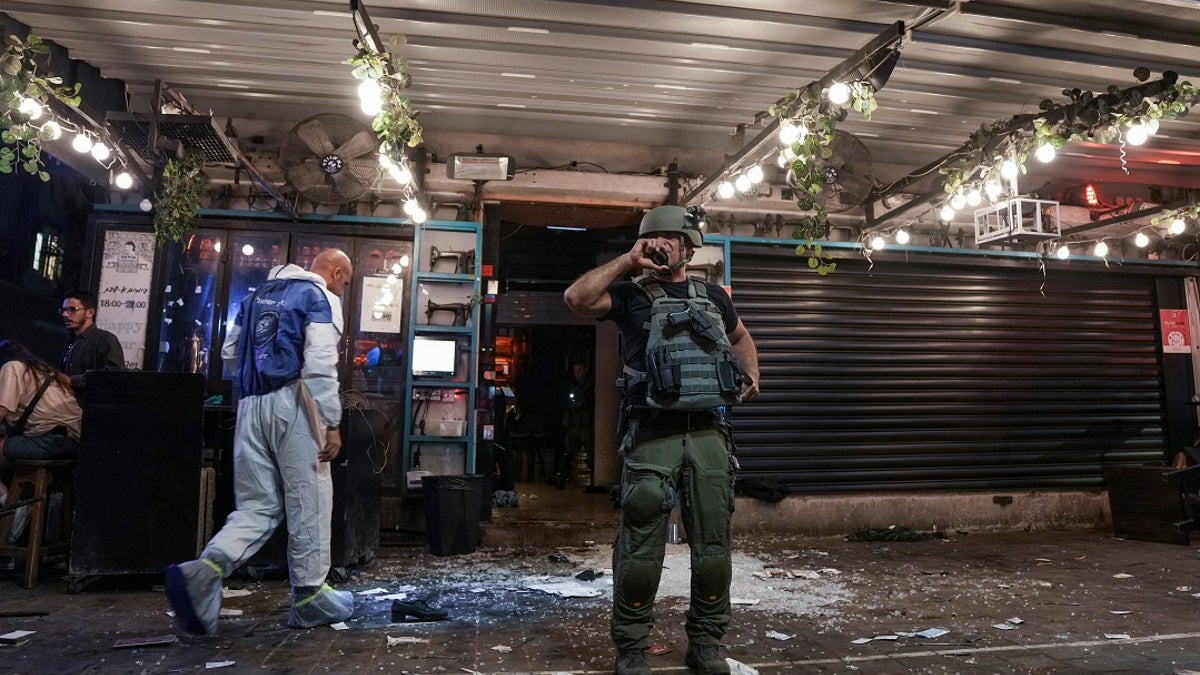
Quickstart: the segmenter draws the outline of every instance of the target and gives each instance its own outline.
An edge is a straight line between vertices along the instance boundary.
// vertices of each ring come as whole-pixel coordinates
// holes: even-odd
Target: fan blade
[[[363,130],[357,133],[345,142],[334,151],[335,154],[347,161],[353,159],[358,158],[365,154],[377,151],[379,143],[376,135],[372,132]]]
[[[342,171],[351,173],[360,183],[367,185],[371,185],[378,179],[380,170],[378,161],[372,159],[360,158],[346,162]]]
[[[324,157],[332,153],[334,148],[325,124],[319,119],[314,118],[302,123],[295,128],[294,133],[317,157]]]
[[[332,175],[333,181],[338,190],[347,201],[354,200],[366,192],[369,186],[359,182],[350,172],[342,171]]]
[[[287,179],[290,184],[298,191],[303,192],[313,187],[322,183],[326,174],[322,168],[319,160],[315,159],[309,159],[295,166],[292,170],[288,172]]]

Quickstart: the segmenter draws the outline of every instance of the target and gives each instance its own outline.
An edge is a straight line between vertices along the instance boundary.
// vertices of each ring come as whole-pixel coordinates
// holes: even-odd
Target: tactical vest
[[[633,380],[646,379],[646,402],[652,408],[687,411],[707,409],[740,402],[742,384],[750,380],[733,353],[724,328],[724,320],[717,305],[708,298],[704,284],[698,280],[689,278],[687,299],[668,297],[660,285],[647,275],[633,280],[650,299],[652,304],[649,320],[644,325],[648,332],[646,350],[646,373],[640,373],[626,366],[626,372]]]

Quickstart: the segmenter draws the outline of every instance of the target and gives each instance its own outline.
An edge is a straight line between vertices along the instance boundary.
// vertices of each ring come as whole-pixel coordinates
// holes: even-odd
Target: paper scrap
[[[669,653],[673,650],[670,647],[659,644],[653,644],[648,648],[646,649],[646,653],[650,655],[661,655]]]
[[[387,646],[390,647],[400,644],[419,644],[428,643],[429,639],[413,636],[398,636],[400,637],[385,636],[387,640]]]
[[[543,583],[526,584],[525,588],[536,590],[561,597],[587,598],[602,596],[602,591],[592,585],[585,585],[572,578],[559,581]]]
[[[356,591],[357,594],[362,595],[373,595],[386,594],[389,590],[381,587],[377,587],[369,590]]]
[[[1189,586],[1179,586],[1174,589],[1179,592],[1189,592],[1191,591],[1191,587]]]
[[[491,650],[501,653],[508,653],[512,652],[512,647],[507,645],[499,644],[492,647],[491,646]]]
[[[9,643],[18,641],[28,637],[28,636],[32,635],[37,631],[21,630],[15,630],[0,636],[0,642],[5,642]]]
[[[796,577],[813,580],[817,580],[820,579],[820,573],[812,570],[795,570],[791,573]]]
[[[1007,619],[1007,622],[1014,625],[1019,625],[1025,622],[1021,618],[1017,617],[1014,617]]]
[[[240,609],[228,608],[221,608],[219,611],[219,616],[224,617],[229,617],[242,616],[244,611]]]
[[[246,589],[238,589],[222,588],[222,597],[226,599],[230,598],[243,597],[251,595],[253,591]]]
[[[925,638],[936,638],[947,634],[951,631],[945,628],[935,627],[916,633],[915,636]]]
[[[1012,624],[1006,623],[993,624],[992,628],[993,627],[1002,630],[1013,630],[1016,628]]]
[[[730,602],[733,605],[742,605],[751,606],[759,604],[761,601],[760,599],[736,598],[731,597]]]
[[[1124,633],[1105,633],[1104,636],[1107,639],[1130,639],[1131,635]]]
[[[337,630],[346,630],[350,627],[344,622],[338,622],[329,624],[330,628]]]
[[[886,640],[891,641],[898,640],[899,635],[894,634],[886,634],[884,635],[877,635],[872,639],[877,640]]]
[[[1110,614],[1111,613],[1115,615],[1127,615],[1131,613],[1133,613],[1129,610],[1110,610]]]
[[[841,574],[840,570],[833,568],[822,568],[817,571],[822,574],[837,575]]]
[[[229,660],[227,661],[218,661],[206,662],[205,667],[207,669],[223,668],[232,666],[236,664],[237,661]]]
[[[1118,573],[1113,575],[1113,578],[1120,579],[1132,578],[1134,576],[1133,575],[1126,573]]]
[[[858,638],[852,641],[853,644],[865,644],[871,642],[873,638]]]
[[[786,641],[792,639],[794,635],[787,634],[780,632],[772,630],[768,630],[765,634],[768,638],[781,641]]]
[[[757,669],[727,656],[726,661],[730,668],[731,675],[759,675],[759,671]]]

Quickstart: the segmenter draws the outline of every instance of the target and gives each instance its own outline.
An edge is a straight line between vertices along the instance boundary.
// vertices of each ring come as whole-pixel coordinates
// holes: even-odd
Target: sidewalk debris
[[[602,595],[602,591],[594,586],[581,583],[572,578],[551,581],[525,584],[524,588],[535,590],[561,597],[584,598],[590,598]]]
[[[492,650],[501,653],[511,653],[514,649],[510,646],[502,644],[498,644],[489,648]]]
[[[112,645],[114,649],[169,645],[179,641],[176,635],[160,635],[153,636],[126,638],[118,640]]]
[[[767,630],[765,634],[768,638],[780,641],[786,641],[792,639],[794,635],[784,633],[772,630]]]
[[[0,636],[0,644],[11,646],[17,646],[25,643],[28,637],[34,634],[37,631],[21,630],[15,630]]]
[[[254,592],[248,589],[233,589],[222,587],[222,597],[225,599],[249,596]]]
[[[1123,579],[1132,578],[1133,576],[1132,574],[1124,573],[1118,573],[1113,575],[1113,578],[1119,579]]]
[[[229,660],[224,661],[214,661],[206,662],[205,667],[207,669],[213,669],[230,667],[235,665],[237,661]]]
[[[422,644],[429,643],[429,639],[415,636],[401,636],[395,637],[389,636],[385,636],[387,646],[390,647],[402,644]]]
[[[730,668],[731,675],[759,675],[759,671],[757,669],[727,656],[726,661]]]
[[[653,644],[648,648],[646,649],[646,653],[650,655],[655,655],[655,656],[667,654],[673,651],[670,647],[659,644]]]
[[[1132,637],[1128,634],[1124,633],[1105,633],[1104,636],[1105,639],[1111,639],[1116,640],[1129,639]]]

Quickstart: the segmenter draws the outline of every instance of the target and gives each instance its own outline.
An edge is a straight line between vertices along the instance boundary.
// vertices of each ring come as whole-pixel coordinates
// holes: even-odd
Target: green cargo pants
[[[653,604],[659,585],[665,553],[669,513],[679,503],[682,522],[691,555],[691,598],[685,626],[689,639],[696,644],[718,644],[730,623],[731,521],[734,508],[734,462],[730,437],[722,428],[702,429],[644,440],[639,438],[636,422],[621,444],[624,461],[621,488],[621,523],[613,553],[614,598],[610,633],[618,651],[648,648],[650,631],[654,623]]]

